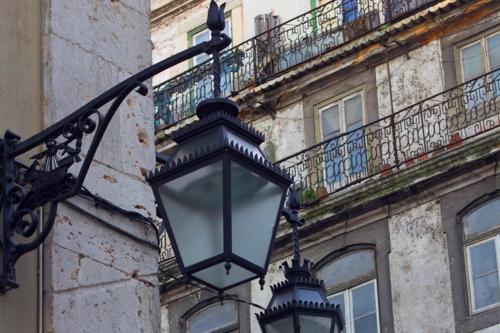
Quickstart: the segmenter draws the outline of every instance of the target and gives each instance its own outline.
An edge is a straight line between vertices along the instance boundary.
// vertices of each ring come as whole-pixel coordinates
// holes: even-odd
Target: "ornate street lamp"
[[[58,203],[79,194],[97,149],[112,118],[122,103],[133,90],[145,96],[148,90],[143,83],[162,71],[203,53],[212,54],[214,59],[214,85],[220,93],[220,65],[219,52],[231,44],[231,39],[221,32],[224,28],[224,5],[219,8],[212,0],[207,22],[212,32],[212,38],[161,61],[139,72],[108,90],[63,119],[25,141],[9,130],[0,141],[0,210],[0,293],[19,286],[16,281],[15,264],[20,257],[40,246],[50,232],[56,216]],[[268,254],[264,261],[262,252],[247,252],[251,244],[241,241],[241,233],[256,232],[252,227],[267,229],[261,233],[272,240],[275,231],[271,216],[276,217],[281,208],[282,190],[290,180],[265,161],[257,146],[262,140],[261,136],[243,125],[233,117],[237,112],[236,106],[228,101],[217,99],[199,105],[201,121],[190,131],[180,131],[176,137],[180,145],[177,155],[187,162],[182,169],[172,164],[164,169],[170,168],[177,179],[157,177],[154,181],[168,183],[158,191],[165,197],[176,191],[183,198],[174,198],[174,210],[169,210],[169,214],[186,214],[190,221],[195,215],[194,211],[205,212],[214,218],[218,213],[224,215],[224,253],[231,251],[232,255],[224,257],[223,264],[226,269],[230,268],[230,261],[235,263],[231,283],[242,277],[248,279],[255,275],[262,276],[267,268]],[[186,244],[202,252],[218,248],[217,238],[221,235],[211,231],[215,222],[200,231],[193,231]],[[269,215],[262,214],[247,215],[258,219],[249,221],[244,214],[253,203],[261,211],[267,211]],[[224,144],[228,143],[227,147],[214,151],[216,141],[211,141],[215,132],[224,135]],[[26,166],[16,161],[20,156],[34,151],[31,165]],[[210,145],[209,152],[205,149],[199,151],[200,143],[188,139],[187,135],[193,135]],[[224,180],[216,186],[214,178],[221,167]],[[48,207],[43,224],[39,217],[39,207]],[[210,204],[220,203],[220,194],[224,202],[222,211],[218,208],[208,209]],[[181,200],[193,204],[192,210],[183,210]],[[193,187],[194,193],[180,189],[183,182]],[[214,130],[203,135],[195,135],[210,127]],[[92,137],[89,145],[83,145],[83,138]],[[207,237],[212,237],[215,245],[207,244]],[[203,271],[200,276],[210,275],[212,271]],[[210,178],[200,180],[202,173]],[[263,239],[252,239],[259,244]],[[190,153],[197,157],[191,160]],[[166,204],[160,200],[160,207]],[[214,190],[221,186],[219,193]],[[233,223],[225,223],[231,218]],[[196,178],[201,181],[192,183]]]
[[[159,212],[168,233],[181,273],[187,278],[197,280],[219,291],[224,290],[258,277],[263,285],[263,278],[266,273],[278,224],[287,190],[292,181],[290,177],[268,161],[258,146],[264,141],[264,136],[237,118],[239,111],[235,102],[220,98],[220,62],[218,52],[214,52],[214,98],[202,102],[198,105],[197,114],[199,120],[175,132],[170,136],[178,146],[164,165],[149,175],[147,180],[153,188]],[[209,15],[207,25],[212,31],[212,37],[216,39],[224,27],[224,15],[222,7],[217,20]]]
[[[301,265],[298,236],[298,226],[303,223],[298,217],[297,209],[301,208],[297,192],[290,190],[289,209],[283,211],[287,220],[292,226],[293,230],[292,234],[294,254],[291,267],[286,261],[282,265],[286,280],[271,287],[273,295],[267,308],[263,313],[256,315],[263,333],[340,333],[343,327],[343,321],[340,306],[336,306],[328,302],[323,282],[313,278],[311,270],[312,263],[306,259]]]

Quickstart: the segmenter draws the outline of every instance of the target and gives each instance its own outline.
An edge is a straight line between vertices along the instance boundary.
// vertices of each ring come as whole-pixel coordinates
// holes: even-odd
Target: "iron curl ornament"
[[[220,7],[212,0],[209,10],[207,23],[212,32],[211,40],[196,45],[163,60],[139,72],[108,90],[61,120],[39,133],[24,141],[12,131],[7,130],[0,142],[1,220],[1,250],[0,293],[17,287],[15,265],[18,259],[25,254],[38,248],[50,233],[56,218],[58,203],[79,194],[96,152],[113,117],[124,100],[134,91],[143,96],[147,96],[148,88],[144,83],[155,75],[171,67],[203,53],[211,54],[217,60],[219,52],[231,44],[231,39],[220,31],[224,29],[224,4]],[[27,166],[16,161],[17,158],[34,150],[38,152],[31,155],[31,164]],[[40,208],[47,206],[48,211],[41,223]],[[219,77],[220,66],[214,66],[214,77]],[[84,139],[89,139],[90,145],[84,145]]]

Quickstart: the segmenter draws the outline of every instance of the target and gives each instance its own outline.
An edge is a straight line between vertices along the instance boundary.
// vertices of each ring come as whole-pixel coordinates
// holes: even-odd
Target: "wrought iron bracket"
[[[211,54],[217,63],[219,52],[231,44],[231,40],[227,35],[220,33],[224,28],[224,6],[218,7],[212,0],[207,19],[208,27],[213,31],[211,40],[199,44],[163,60],[141,71],[118,84],[43,131],[24,141],[16,134],[7,129],[0,144],[1,224],[0,244],[2,257],[0,276],[0,293],[19,287],[16,281],[15,265],[18,259],[25,254],[38,248],[50,233],[56,217],[58,203],[78,194],[88,172],[97,149],[110,122],[120,106],[130,93],[135,90],[144,97],[149,91],[143,82],[171,67],[203,53]],[[17,162],[17,158],[32,151],[36,151],[31,157],[31,164],[26,166]],[[49,207],[44,217],[44,223],[40,223],[40,211],[42,207]],[[91,135],[90,145],[84,145],[83,138]],[[215,71],[220,71],[220,67],[215,64]]]

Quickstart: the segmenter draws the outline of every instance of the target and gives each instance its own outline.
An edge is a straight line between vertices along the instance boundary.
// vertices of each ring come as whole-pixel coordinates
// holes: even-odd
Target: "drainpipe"
[[[38,250],[37,271],[37,294],[38,292],[37,299],[37,323],[38,333],[43,333],[43,246],[39,246]],[[40,208],[39,216],[43,217],[43,208]],[[41,228],[39,228],[39,233],[41,232]]]

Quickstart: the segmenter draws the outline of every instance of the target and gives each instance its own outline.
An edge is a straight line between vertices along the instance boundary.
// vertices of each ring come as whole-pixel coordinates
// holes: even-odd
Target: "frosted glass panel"
[[[207,259],[223,252],[223,213],[222,178],[222,162],[216,162],[167,183],[159,187],[159,192],[178,246],[185,266],[189,266],[202,260]]]
[[[323,317],[313,316],[299,315],[300,331],[302,333],[330,333],[330,328],[332,324],[332,319]]]
[[[343,284],[363,276],[375,273],[375,263],[373,253],[370,249],[369,251],[360,251],[340,257],[340,258],[325,266],[320,270],[318,278],[324,281],[326,287],[329,289],[338,285]]]
[[[252,153],[260,158],[260,157],[264,158],[264,156],[257,146],[255,144],[248,141],[243,138],[243,137],[236,135],[230,131],[227,131],[226,134],[228,141],[231,142],[231,141],[240,146],[244,147],[244,149],[248,149],[248,153]]]
[[[324,303],[325,301],[322,296],[319,292],[314,290],[302,288],[298,288],[298,299],[305,301],[317,303]]]
[[[222,289],[227,287],[238,283],[242,281],[247,280],[255,276],[253,273],[233,263],[229,275],[227,275],[224,267],[225,263],[222,263],[206,269],[192,275],[215,286]]]
[[[490,201],[476,209],[472,212],[468,214],[464,217],[464,223],[465,235],[468,237],[480,234],[489,230],[496,227],[500,227],[500,198]]]
[[[272,237],[272,233],[277,217],[283,192],[280,187],[255,173],[250,171],[239,164],[233,161],[231,167],[232,230],[233,253],[240,256],[261,267],[264,267]]]
[[[229,302],[225,301],[222,306],[218,302],[199,311],[189,318],[187,322],[187,333],[203,333],[216,331],[238,323],[237,305],[233,302]]]
[[[182,160],[185,156],[189,157],[189,154],[193,154],[197,151],[199,152],[200,148],[206,149],[207,146],[213,147],[215,145],[220,143],[220,138],[217,131],[212,131],[199,136],[192,138],[186,142],[182,143],[172,157],[172,161],[177,162],[178,158]]]
[[[274,322],[265,326],[265,329],[266,333],[277,333],[288,332],[292,333],[294,331],[293,326],[293,321],[292,316],[288,318],[282,319]]]

